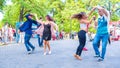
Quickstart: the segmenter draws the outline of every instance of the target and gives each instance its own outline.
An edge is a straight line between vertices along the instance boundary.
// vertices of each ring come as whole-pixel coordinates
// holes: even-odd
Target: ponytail
[[[86,12],[80,12],[79,14],[75,14],[71,17],[77,19],[82,19],[82,18],[85,13]]]

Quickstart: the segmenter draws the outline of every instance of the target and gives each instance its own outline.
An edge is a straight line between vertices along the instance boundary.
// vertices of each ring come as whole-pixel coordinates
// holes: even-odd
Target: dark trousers
[[[77,49],[76,54],[77,55],[81,56],[82,50],[84,48],[86,41],[86,31],[82,30],[79,32],[78,33],[79,45]]]

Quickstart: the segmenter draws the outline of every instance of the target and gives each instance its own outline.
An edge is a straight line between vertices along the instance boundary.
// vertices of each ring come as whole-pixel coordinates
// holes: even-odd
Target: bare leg
[[[47,42],[48,50],[51,51],[50,45],[48,40]]]
[[[44,55],[46,55],[46,51],[47,45],[45,39],[44,41]]]
[[[47,41],[47,45],[49,52],[47,53],[51,54],[51,50],[50,46],[49,41]]]
[[[10,37],[10,42],[12,42],[12,37]]]

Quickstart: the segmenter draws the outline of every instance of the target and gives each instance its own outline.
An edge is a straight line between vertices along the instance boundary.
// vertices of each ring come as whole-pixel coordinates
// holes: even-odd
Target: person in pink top
[[[13,30],[11,25],[9,25],[8,34],[10,42],[12,42],[13,38]]]

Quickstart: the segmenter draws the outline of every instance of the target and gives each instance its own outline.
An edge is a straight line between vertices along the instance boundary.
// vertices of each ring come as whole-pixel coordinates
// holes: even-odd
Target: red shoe
[[[84,51],[88,51],[88,49],[86,48],[81,49]]]

